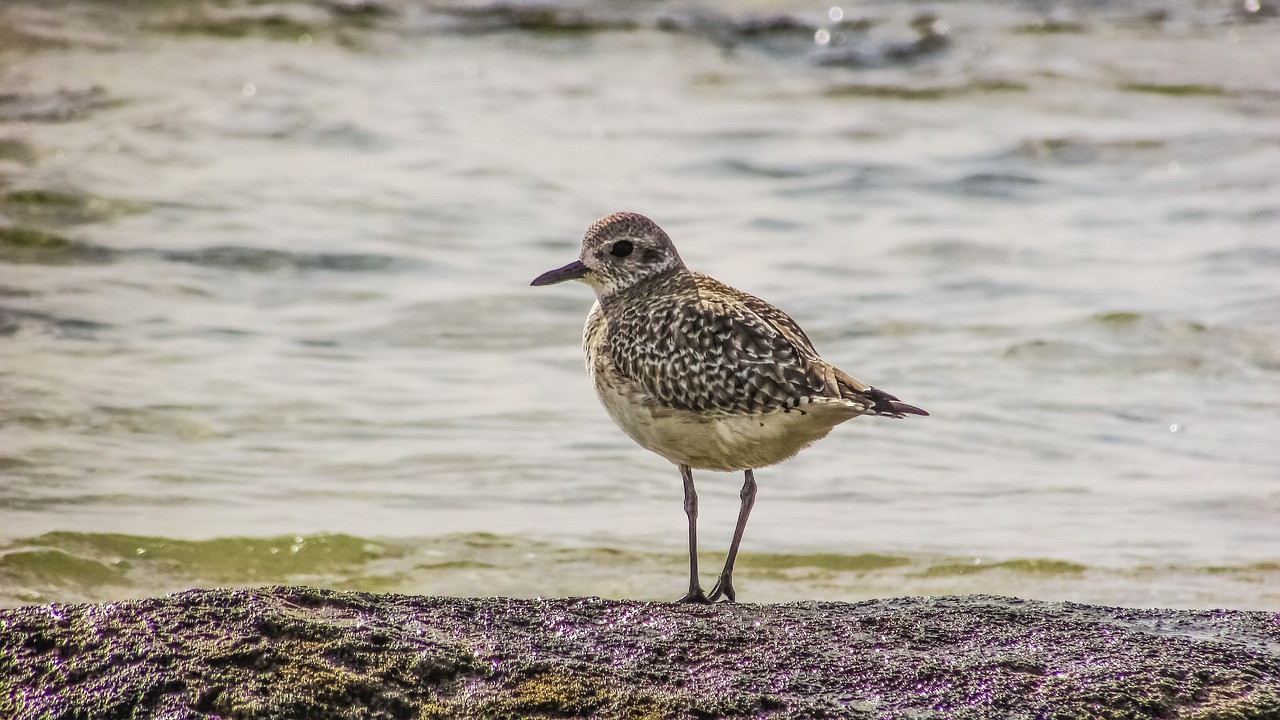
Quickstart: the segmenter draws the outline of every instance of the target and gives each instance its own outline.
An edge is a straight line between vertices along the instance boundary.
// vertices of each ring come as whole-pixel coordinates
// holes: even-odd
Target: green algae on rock
[[[696,718],[715,717],[992,718],[1280,718],[1280,615],[1266,612],[1139,610],[979,596],[879,600],[871,602],[693,606],[577,598],[533,600],[415,597],[275,587],[250,590],[192,591],[159,599],[90,605],[30,606],[0,613],[0,715],[13,718],[64,717],[301,718]]]

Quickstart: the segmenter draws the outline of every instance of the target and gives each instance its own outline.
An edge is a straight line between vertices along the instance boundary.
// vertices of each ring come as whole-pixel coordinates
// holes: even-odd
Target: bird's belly
[[[834,426],[856,415],[845,407],[809,404],[797,409],[749,415],[726,415],[706,414],[664,406],[629,388],[597,383],[597,390],[600,400],[615,423],[641,446],[675,463],[701,469],[732,471],[765,467],[785,460],[829,433]]]

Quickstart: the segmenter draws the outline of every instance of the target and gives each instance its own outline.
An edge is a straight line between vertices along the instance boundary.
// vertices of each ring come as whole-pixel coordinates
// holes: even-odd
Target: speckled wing
[[[863,412],[869,412],[876,415],[901,418],[906,414],[929,415],[924,410],[902,402],[895,396],[866,384],[821,360],[803,330],[786,314],[756,297],[740,293],[744,303],[761,318],[777,329],[797,348],[810,353],[813,373],[821,378],[821,391],[817,396],[834,397],[849,401],[861,407]]]
[[[794,408],[814,397],[839,397],[834,369],[820,360],[807,337],[791,318],[759,299],[743,294],[708,277],[690,273],[678,279],[681,287],[649,288],[643,301],[626,303],[609,322],[609,353],[619,371],[641,385],[660,402],[680,409],[723,414],[754,414]]]

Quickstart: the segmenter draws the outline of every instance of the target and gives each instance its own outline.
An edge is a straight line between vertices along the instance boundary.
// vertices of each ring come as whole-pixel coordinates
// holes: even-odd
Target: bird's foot
[[[675,602],[679,603],[702,604],[709,604],[713,601],[707,597],[701,587],[695,587],[690,589],[687,594]]]
[[[736,602],[736,594],[732,584],[731,576],[726,576],[722,575],[707,597],[707,602],[714,602],[723,597],[727,602],[732,603]]]

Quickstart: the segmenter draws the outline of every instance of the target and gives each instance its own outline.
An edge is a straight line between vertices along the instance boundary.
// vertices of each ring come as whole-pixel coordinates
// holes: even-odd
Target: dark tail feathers
[[[879,416],[885,416],[901,418],[908,414],[924,416],[929,416],[928,412],[919,408],[899,401],[897,397],[876,388],[871,387],[861,394],[872,402],[872,413]]]

